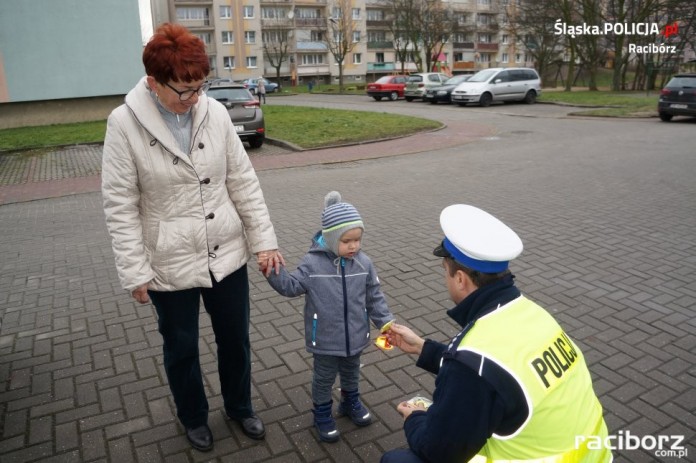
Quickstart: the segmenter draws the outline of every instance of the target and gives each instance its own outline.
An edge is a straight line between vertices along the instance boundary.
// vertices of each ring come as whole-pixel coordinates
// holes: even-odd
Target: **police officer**
[[[447,345],[421,338],[404,325],[393,324],[389,333],[390,342],[405,352],[419,355],[416,365],[437,375],[432,406],[401,402],[396,409],[404,416],[404,429],[409,448],[389,451],[383,455],[381,463],[450,462],[569,462],[598,463],[611,462],[612,454],[600,444],[608,434],[601,406],[593,390],[590,375],[582,353],[548,312],[519,292],[508,268],[509,262],[521,254],[523,246],[517,234],[498,219],[476,207],[458,204],[447,207],[441,212],[440,221],[445,237],[433,254],[442,258],[448,293],[457,306],[447,312],[463,329]]]

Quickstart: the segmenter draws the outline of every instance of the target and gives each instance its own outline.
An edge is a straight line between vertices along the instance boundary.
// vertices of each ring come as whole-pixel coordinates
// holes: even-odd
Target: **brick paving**
[[[345,162],[316,165],[313,152],[253,156],[285,257],[293,268],[306,250],[319,221],[323,194],[336,188],[359,209],[367,225],[364,247],[378,268],[386,295],[396,317],[422,334],[443,341],[457,331],[445,314],[448,303],[438,261],[429,254],[441,234],[436,220],[443,205],[468,201],[494,212],[521,233],[526,251],[513,265],[521,290],[550,309],[584,350],[612,432],[627,430],[637,436],[684,435],[688,458],[658,458],[651,452],[635,450],[616,452],[618,462],[694,461],[696,434],[696,279],[696,209],[696,161],[691,154],[661,145],[660,156],[639,155],[637,148],[605,155],[562,144],[563,135],[545,133],[539,149],[522,149],[542,128],[523,121],[510,132],[479,123],[448,124],[448,129],[424,137],[322,151]],[[23,167],[16,168],[27,182],[0,185],[0,308],[0,462],[234,462],[377,462],[382,452],[405,444],[396,404],[405,398],[433,393],[433,376],[415,367],[413,357],[397,352],[364,351],[361,390],[377,421],[367,428],[358,428],[344,418],[337,420],[343,437],[338,444],[319,444],[311,425],[311,359],[303,347],[302,299],[288,299],[274,293],[258,274],[251,272],[253,375],[253,403],[268,427],[266,441],[251,441],[223,417],[212,331],[206,315],[201,316],[201,357],[211,405],[210,424],[216,439],[214,452],[203,454],[191,450],[176,420],[161,361],[161,342],[151,305],[136,304],[119,286],[103,220],[97,174],[35,182]],[[578,135],[602,137],[603,123],[590,121],[572,128]],[[681,136],[694,127],[670,126],[670,137]],[[567,147],[549,157],[543,143]],[[411,152],[408,156],[366,159],[368,152],[380,156]],[[17,192],[11,201],[8,191],[28,185],[23,197]]]

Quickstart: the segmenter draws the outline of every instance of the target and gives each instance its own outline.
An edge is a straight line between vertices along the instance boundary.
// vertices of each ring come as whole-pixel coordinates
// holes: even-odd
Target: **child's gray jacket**
[[[275,290],[284,296],[293,297],[305,294],[304,321],[307,352],[345,357],[356,355],[366,348],[370,340],[369,318],[378,329],[394,318],[389,310],[373,265],[368,256],[360,250],[352,260],[338,257],[319,243],[320,233],[315,236],[308,253],[304,257],[296,270],[290,273],[283,267],[277,276],[273,271],[267,280]]]

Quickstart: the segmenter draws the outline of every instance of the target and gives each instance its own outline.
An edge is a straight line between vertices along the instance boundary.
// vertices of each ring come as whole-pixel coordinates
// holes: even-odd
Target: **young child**
[[[358,211],[350,203],[342,202],[340,193],[333,191],[325,196],[325,208],[322,215],[322,230],[316,233],[309,250],[296,270],[289,274],[283,266],[278,274],[271,272],[267,277],[272,287],[283,296],[293,297],[305,294],[305,330],[306,348],[314,357],[312,389],[314,424],[323,442],[335,442],[340,438],[332,413],[332,386],[339,373],[342,399],[338,409],[340,415],[348,415],[357,426],[368,426],[372,421],[370,413],[361,402],[359,393],[360,355],[370,342],[369,318],[383,332],[394,318],[389,310],[374,267],[368,256],[361,251],[361,242],[364,226]]]

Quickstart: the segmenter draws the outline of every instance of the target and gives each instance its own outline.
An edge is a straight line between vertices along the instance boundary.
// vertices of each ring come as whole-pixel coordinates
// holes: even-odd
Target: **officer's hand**
[[[390,344],[397,346],[398,348],[407,353],[416,354],[421,354],[425,340],[416,335],[411,329],[403,325],[393,323],[386,334],[389,340]]]
[[[426,411],[427,409],[423,407],[405,401],[397,404],[397,411],[403,416],[404,420],[410,416],[413,411]]]

